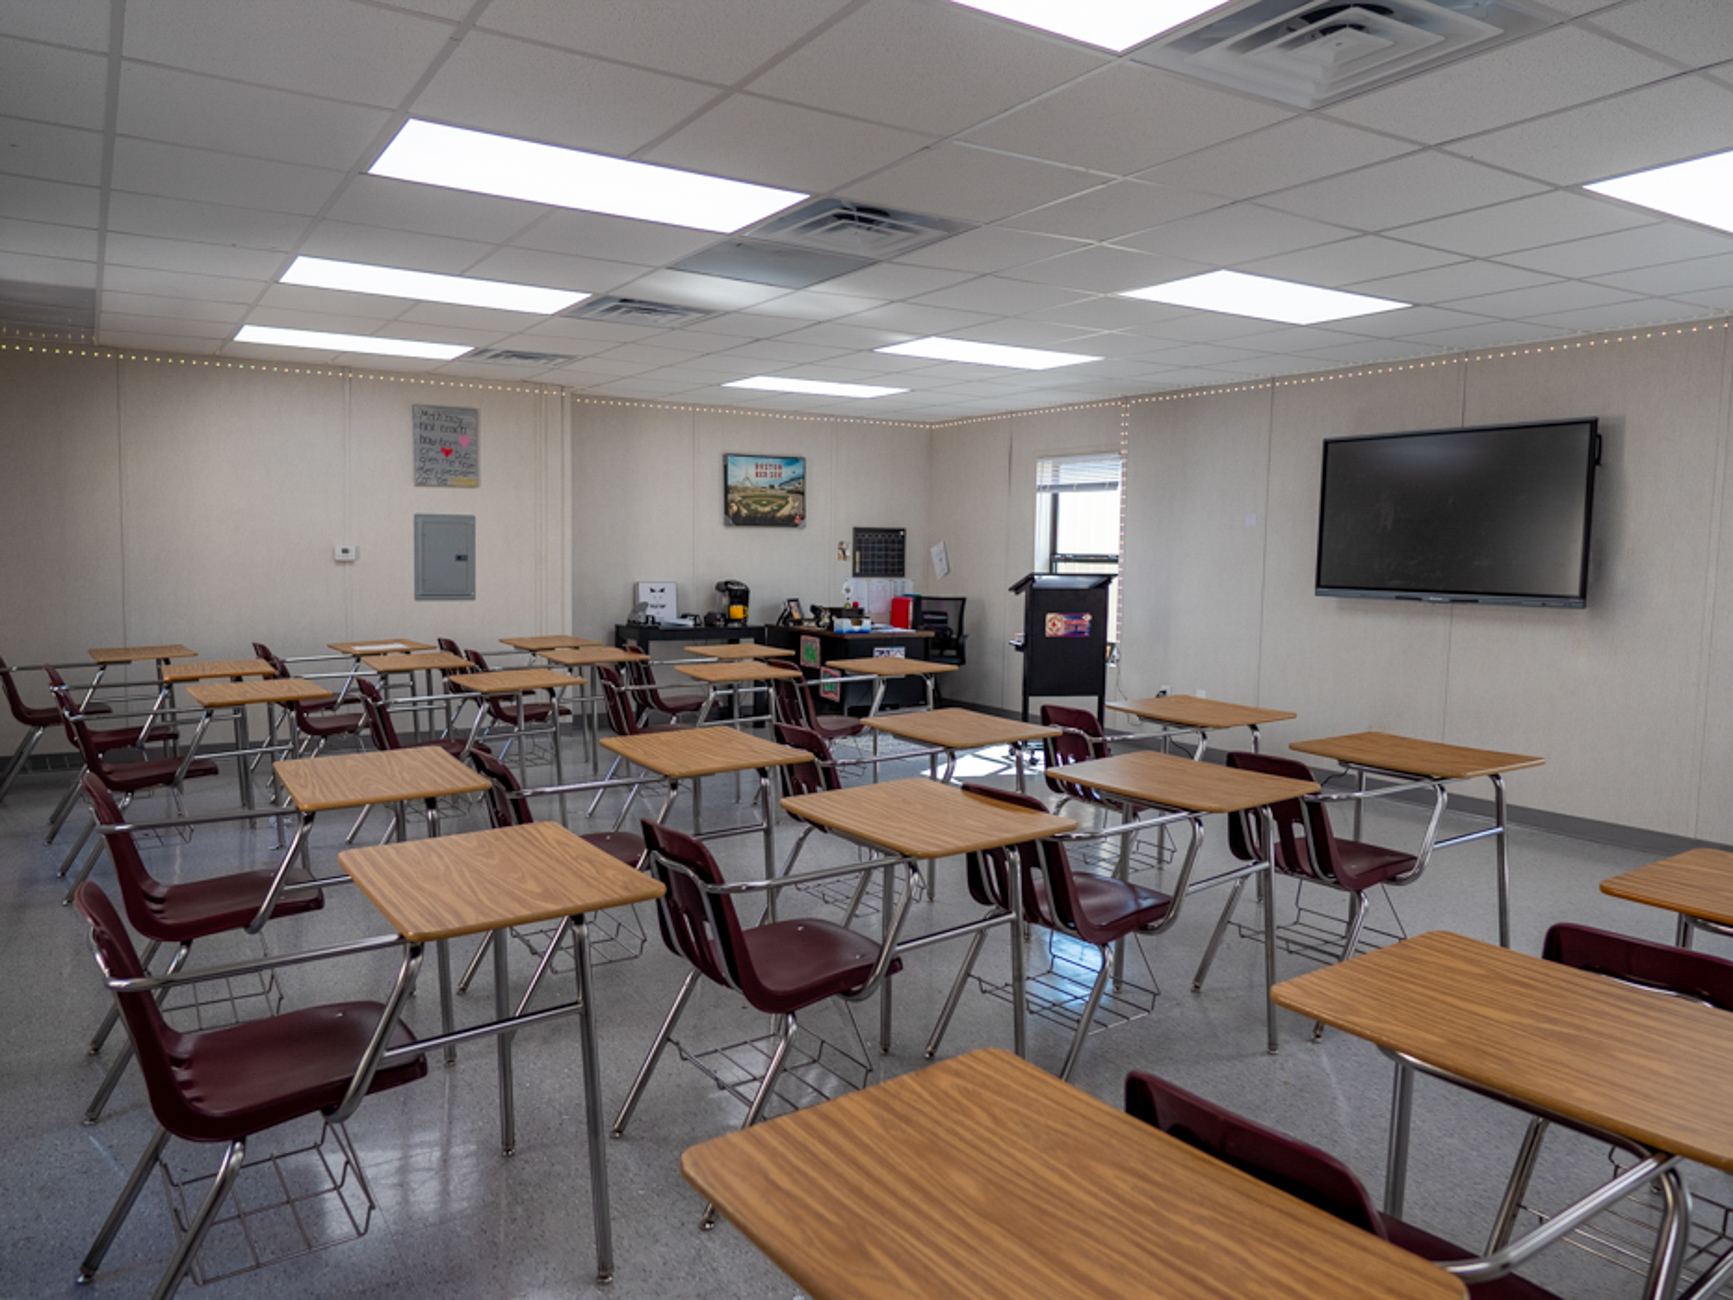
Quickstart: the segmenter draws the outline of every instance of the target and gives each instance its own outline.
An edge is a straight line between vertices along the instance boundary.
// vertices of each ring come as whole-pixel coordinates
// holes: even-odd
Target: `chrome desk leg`
[[[1405,1062],[1397,1058],[1394,1062],[1394,1074],[1384,1202],[1384,1213],[1400,1218],[1404,1203],[1414,1073]]]
[[[502,1154],[509,1157],[515,1153],[515,1113],[511,1049],[514,1035],[509,1031],[496,1034],[496,1046],[500,1103],[501,1144]],[[511,1016],[509,986],[509,944],[506,931],[493,932],[493,964],[495,1017],[503,1021]]]
[[[1490,778],[1494,788],[1497,832],[1495,839],[1497,878],[1499,936],[1500,946],[1508,949],[1511,945],[1509,910],[1508,836],[1506,814],[1506,794],[1502,776],[1494,773]]]
[[[577,990],[581,1006],[580,1014],[587,1139],[589,1154],[598,1282],[605,1283],[612,1281],[614,1268],[604,1129],[601,1102],[597,1036],[591,975],[592,967],[587,916],[572,917],[575,946]]]
[[[1260,811],[1264,824],[1264,840],[1266,861],[1263,879],[1263,921],[1265,945],[1264,960],[1268,1051],[1273,1054],[1279,1051],[1277,1008],[1272,995],[1276,977],[1276,927],[1273,860],[1276,841],[1274,816],[1270,807],[1266,806]]]

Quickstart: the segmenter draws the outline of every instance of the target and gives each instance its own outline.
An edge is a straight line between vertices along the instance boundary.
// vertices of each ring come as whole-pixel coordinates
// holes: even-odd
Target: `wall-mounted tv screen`
[[[1324,445],[1315,591],[1320,595],[1450,602],[1477,602],[1582,608],[1585,604],[1594,476],[1601,447],[1595,418],[1325,440]]]

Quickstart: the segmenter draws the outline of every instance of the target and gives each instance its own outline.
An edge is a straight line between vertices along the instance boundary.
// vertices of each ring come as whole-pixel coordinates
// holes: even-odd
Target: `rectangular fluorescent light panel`
[[[806,194],[411,119],[368,171],[373,175],[555,206],[728,234],[807,198]]]
[[[1043,370],[1101,360],[1098,356],[998,345],[944,337],[930,337],[875,349],[880,353],[1029,370]]]
[[[372,336],[246,325],[235,334],[234,342],[426,359],[451,360],[472,350],[470,345],[456,345]]]
[[[770,376],[757,376],[723,383],[723,387],[863,399],[879,397],[907,392],[905,388],[886,387]]]
[[[1721,230],[1733,231],[1733,150],[1586,185],[1586,190]]]
[[[304,256],[298,256],[281,277],[282,283],[433,302],[553,315],[588,297],[587,293]]]
[[[1222,7],[1229,0],[954,0],[959,4],[1065,37],[1121,53],[1212,10]]]
[[[1306,325],[1405,308],[1413,304],[1224,270],[1217,271],[1125,292],[1119,295],[1179,306],[1301,325]]]

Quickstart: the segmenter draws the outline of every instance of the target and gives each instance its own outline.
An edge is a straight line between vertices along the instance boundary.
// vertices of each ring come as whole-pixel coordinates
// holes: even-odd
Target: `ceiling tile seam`
[[[194,69],[169,63],[127,55],[122,58],[123,64],[172,74],[193,79],[210,81],[247,90],[259,90],[372,113],[388,113],[392,110],[379,104],[346,98]],[[447,25],[452,25],[446,20],[438,20]]]
[[[97,220],[96,267],[93,304],[96,314],[90,325],[94,334],[101,317],[107,264],[108,231],[119,109],[119,94],[124,36],[125,0],[110,0],[108,32],[109,46],[105,79],[104,125],[102,135],[102,151]]]

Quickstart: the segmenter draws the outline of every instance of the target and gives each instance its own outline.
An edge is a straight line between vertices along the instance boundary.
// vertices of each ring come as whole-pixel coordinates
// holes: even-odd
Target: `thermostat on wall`
[[[339,562],[355,562],[358,558],[358,548],[351,544],[339,544],[334,547],[334,559]]]

